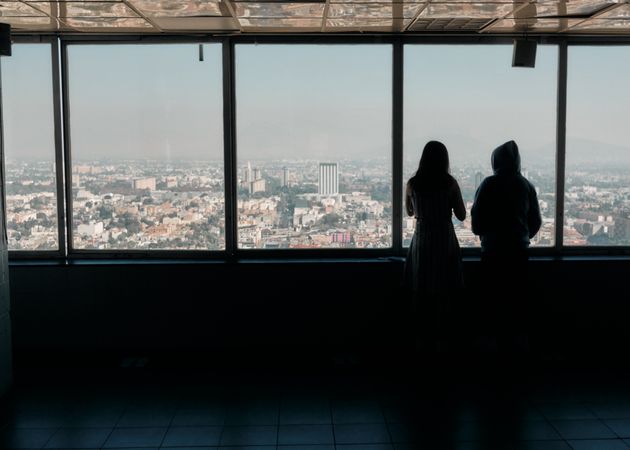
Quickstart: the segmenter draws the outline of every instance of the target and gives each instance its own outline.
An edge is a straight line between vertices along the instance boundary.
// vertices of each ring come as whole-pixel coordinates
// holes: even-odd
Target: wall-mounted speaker
[[[11,28],[10,24],[0,23],[0,56],[11,56]]]
[[[512,67],[522,67],[535,68],[537,42],[533,40],[516,39],[514,42]]]

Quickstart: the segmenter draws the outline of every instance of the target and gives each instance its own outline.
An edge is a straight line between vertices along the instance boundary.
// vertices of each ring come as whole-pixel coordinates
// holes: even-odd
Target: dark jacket
[[[532,237],[539,231],[542,222],[536,193],[534,187],[520,172],[520,157],[517,145],[514,141],[510,141],[495,149],[492,155],[492,164],[494,175],[485,178],[477,190],[473,206],[471,211],[472,231],[481,238],[482,252],[494,252],[509,251],[527,248]]]

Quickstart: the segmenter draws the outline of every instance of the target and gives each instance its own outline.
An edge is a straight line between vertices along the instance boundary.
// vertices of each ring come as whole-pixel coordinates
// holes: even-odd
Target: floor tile
[[[112,428],[116,426],[120,419],[124,411],[124,408],[120,410],[100,410],[94,409],[73,411],[73,413],[65,417],[61,422],[59,426],[63,428]]]
[[[616,433],[618,437],[625,438],[630,438],[630,419],[608,419],[603,422]]]
[[[229,450],[277,450],[277,447],[274,445],[256,445],[252,446],[223,446],[217,448],[220,450],[224,450],[222,449]]]
[[[334,444],[334,439],[332,425],[280,425],[278,432],[278,445],[315,444]]]
[[[222,429],[222,427],[171,427],[168,431],[163,441],[162,446],[166,447],[181,446],[217,446],[220,440]]]
[[[290,445],[286,446],[282,445],[277,447],[277,450],[335,450],[335,446],[331,444],[327,445]]]
[[[118,428],[113,430],[113,431],[105,443],[104,448],[137,447],[159,447],[166,433],[167,428]]]
[[[46,448],[62,448],[66,449],[73,448],[80,448],[84,449],[99,448],[104,444],[112,431],[112,429],[102,428],[73,428],[69,429],[59,429],[46,444]]]
[[[174,416],[171,425],[174,426],[220,426],[224,424],[226,412],[224,407],[216,407],[218,408],[188,409],[178,410]]]
[[[569,443],[574,450],[627,450],[630,448],[622,440],[618,439],[616,440],[570,440]]]
[[[14,428],[3,428],[0,432],[0,448],[42,448],[54,434],[57,430],[52,428],[40,429]]]
[[[539,409],[546,418],[550,420],[568,420],[591,419],[595,419],[596,417],[590,409],[585,404],[548,404],[539,406]]]
[[[333,402],[332,413],[333,423],[338,424],[380,423],[385,421],[385,419],[380,406],[377,401],[340,401],[336,402]]]
[[[220,446],[236,446],[259,445],[277,445],[277,427],[273,426],[226,426],[223,430],[220,441]]]
[[[387,425],[390,432],[393,443],[418,443],[427,439],[427,431],[418,425],[417,424],[401,423],[390,423]]]
[[[354,444],[344,444],[342,445],[337,445],[335,450],[394,450],[394,446],[391,444],[358,444],[360,445]]]
[[[542,441],[532,441],[522,442],[515,444],[515,450],[571,450],[571,448],[565,441],[559,440],[544,440]]]
[[[287,405],[283,404],[280,408],[279,423],[286,425],[309,424],[328,424],[332,423],[332,418],[330,405],[327,403],[313,403],[297,404],[293,403]]]
[[[187,447],[183,446],[185,447],[161,447],[164,448],[168,448],[168,450],[217,450],[218,447],[214,446],[195,446]]]
[[[126,410],[118,422],[116,427],[167,427],[170,425],[175,413],[175,409],[169,408],[165,409],[159,408],[146,408],[131,408]]]
[[[228,406],[225,419],[225,425],[231,426],[258,425],[278,425],[279,407],[275,404],[260,404],[252,403],[250,404],[234,404]]]
[[[593,411],[596,416],[602,419],[630,419],[630,402],[628,403],[596,403],[588,405],[589,409]]]
[[[614,432],[610,429],[602,422],[598,420],[553,420],[552,424],[564,439],[611,439],[617,437]]]
[[[385,443],[390,443],[391,439],[385,424],[336,424],[334,426],[335,444],[362,444]]]
[[[547,421],[541,421],[536,420],[532,421],[525,421],[516,425],[518,428],[518,435],[516,440],[561,440],[561,437],[554,427],[550,425]]]

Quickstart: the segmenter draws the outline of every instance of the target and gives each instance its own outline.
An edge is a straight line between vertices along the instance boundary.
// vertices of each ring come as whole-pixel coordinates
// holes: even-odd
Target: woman
[[[449,159],[446,147],[439,141],[430,141],[425,145],[416,174],[408,182],[406,188],[406,210],[408,215],[416,217],[416,229],[407,255],[406,270],[407,284],[412,288],[415,308],[422,321],[421,330],[426,337],[432,336],[440,341],[442,329],[447,315],[451,309],[450,301],[452,296],[463,287],[463,279],[460,249],[452,221],[452,213],[462,222],[467,215],[458,183],[449,173]]]

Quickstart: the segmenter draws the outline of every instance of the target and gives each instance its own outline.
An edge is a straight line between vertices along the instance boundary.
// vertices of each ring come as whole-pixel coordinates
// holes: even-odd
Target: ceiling
[[[9,23],[16,32],[127,33],[172,33],[193,32],[216,33],[328,33],[361,32],[418,33],[461,33],[498,34],[522,32],[562,34],[630,35],[630,0],[493,0],[315,0],[281,1],[275,0],[255,1],[233,0],[101,0],[63,1],[13,0],[0,2],[0,22]]]

